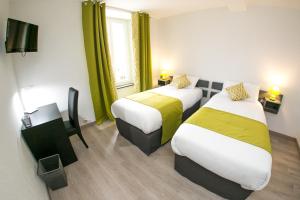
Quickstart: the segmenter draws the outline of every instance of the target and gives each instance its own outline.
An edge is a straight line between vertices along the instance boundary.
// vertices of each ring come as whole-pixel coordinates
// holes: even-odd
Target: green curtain
[[[136,70],[137,74],[136,72],[137,81],[139,85],[139,90],[142,91],[147,90],[152,88],[152,67],[151,56],[150,35],[150,31],[149,14],[145,13],[139,13],[137,12],[132,14],[132,28],[134,55],[135,64],[137,69]]]
[[[101,124],[105,120],[109,119],[114,120],[113,116],[111,112],[111,105],[117,98],[115,83],[112,70],[109,51],[107,35],[106,21],[105,4],[101,4],[98,2],[94,3],[93,1],[86,1],[82,3],[82,20],[84,39],[85,50],[89,76],[90,89],[92,98],[95,115],[97,124]]]

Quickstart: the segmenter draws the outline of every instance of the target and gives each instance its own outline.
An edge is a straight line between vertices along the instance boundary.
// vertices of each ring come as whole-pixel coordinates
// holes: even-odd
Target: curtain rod
[[[107,5],[105,6],[108,8],[114,9],[118,10],[131,13],[135,12],[142,13],[146,13],[143,11],[129,10],[123,8],[115,7]],[[149,16],[151,17],[150,14]]]
[[[107,5],[106,7],[108,8],[115,9],[123,11],[132,13],[133,12],[137,12],[137,11],[127,10],[127,9],[115,7]],[[138,12],[139,12],[140,11],[138,11]]]
[[[136,12],[143,13],[143,11],[130,10],[122,8],[111,6],[107,5],[106,7],[108,8],[115,9],[123,11],[133,13],[131,12]],[[85,0],[82,2],[86,2],[90,1],[104,3],[106,2],[103,0]]]
[[[142,13],[147,13],[143,11],[130,10],[122,8],[112,6],[106,5],[107,8],[116,9],[122,11],[131,13],[135,12]],[[83,0],[83,2],[93,1],[94,2],[100,2],[101,4],[106,2],[104,1],[106,0]],[[149,13],[149,17],[152,18],[150,15]]]

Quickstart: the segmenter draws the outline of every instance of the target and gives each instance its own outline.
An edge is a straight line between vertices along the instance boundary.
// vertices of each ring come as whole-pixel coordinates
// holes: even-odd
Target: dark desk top
[[[37,111],[31,114],[29,114],[32,126],[28,128],[31,128],[45,123],[59,119],[63,118],[62,117],[56,103],[54,103],[52,104],[47,105],[40,107],[39,107]],[[24,129],[28,129],[24,127],[23,127],[21,128]]]
[[[78,160],[71,144],[60,113],[57,104],[53,103],[48,105],[42,106],[35,112],[29,115],[31,122],[32,126],[27,128],[23,126],[21,131],[24,139],[36,160],[50,156],[50,155],[59,154],[63,165],[65,166],[70,164]]]

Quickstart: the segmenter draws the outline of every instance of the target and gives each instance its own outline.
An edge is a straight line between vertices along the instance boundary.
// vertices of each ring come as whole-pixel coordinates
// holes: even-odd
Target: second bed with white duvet
[[[265,187],[269,181],[271,174],[272,158],[269,152],[265,150],[250,144],[231,138],[207,129],[187,123],[183,123],[176,132],[171,143],[173,151],[178,155],[186,157],[203,167],[223,178],[230,180],[241,185],[241,187],[250,190],[259,190]],[[231,113],[253,119],[265,124],[267,124],[262,106],[257,100],[233,101],[223,92],[221,92],[213,97],[213,98],[203,106]]]

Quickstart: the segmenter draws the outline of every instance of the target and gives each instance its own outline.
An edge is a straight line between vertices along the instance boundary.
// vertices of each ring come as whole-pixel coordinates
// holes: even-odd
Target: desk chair
[[[84,139],[79,125],[78,114],[78,97],[79,93],[78,90],[77,90],[73,88],[69,88],[68,103],[68,113],[69,119],[68,121],[64,121],[65,128],[67,132],[69,137],[75,134],[77,134],[81,140],[84,144],[87,149],[88,147],[88,146]]]

